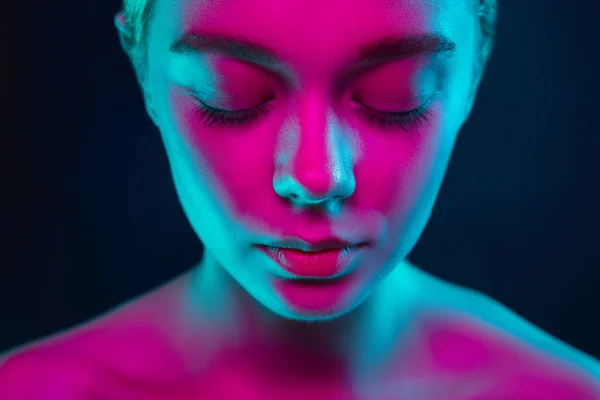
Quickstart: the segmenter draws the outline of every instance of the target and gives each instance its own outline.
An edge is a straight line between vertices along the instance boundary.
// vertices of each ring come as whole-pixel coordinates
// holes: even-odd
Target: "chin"
[[[349,313],[354,307],[332,307],[328,309],[316,310],[296,310],[289,308],[284,313],[280,314],[283,318],[300,322],[310,323],[327,322],[335,320]]]
[[[304,311],[296,311],[288,309],[286,310],[271,311],[278,317],[284,320],[299,324],[318,324],[331,322],[339,319],[348,314],[349,310],[337,311],[330,310],[319,312],[308,313]]]
[[[308,323],[316,323],[333,321],[341,318],[351,313],[362,304],[364,299],[354,298],[347,298],[342,301],[322,304],[317,304],[314,302],[308,306],[305,304],[292,304],[289,300],[280,297],[270,306],[264,305],[280,317],[292,321]]]

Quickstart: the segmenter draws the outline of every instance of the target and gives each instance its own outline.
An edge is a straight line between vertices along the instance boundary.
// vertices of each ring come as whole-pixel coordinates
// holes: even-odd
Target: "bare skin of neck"
[[[196,400],[202,398],[261,400],[281,399],[350,400],[420,400],[538,398],[600,399],[595,385],[572,367],[552,359],[506,333],[522,329],[513,316],[491,328],[473,309],[484,310],[485,316],[498,312],[479,297],[469,296],[464,289],[454,289],[407,264],[394,270],[360,306],[343,316],[327,322],[311,323],[289,320],[278,316],[264,308],[233,281],[224,270],[209,267],[205,264],[157,289],[77,328],[27,347],[4,370],[0,361],[0,391],[12,390],[24,400],[41,398],[48,395],[48,386],[61,391],[59,398],[108,398],[122,400]],[[39,384],[34,387],[28,384],[34,377]]]
[[[205,349],[204,354],[215,354],[217,359],[236,357],[237,368],[246,369],[257,377],[278,375],[286,385],[312,382],[319,386],[371,380],[367,371],[378,371],[377,365],[384,363],[391,351],[398,351],[412,335],[417,302],[415,293],[417,274],[408,264],[400,266],[389,275],[364,302],[350,312],[333,320],[313,322],[290,320],[274,314],[255,300],[236,283],[226,271],[211,260],[206,260],[180,283],[183,296],[181,321],[195,321],[181,332],[202,331],[203,343],[211,342],[211,350]]]

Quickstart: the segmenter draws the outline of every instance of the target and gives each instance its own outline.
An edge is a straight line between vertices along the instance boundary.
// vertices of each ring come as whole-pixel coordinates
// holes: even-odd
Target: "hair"
[[[147,52],[146,53],[147,43],[146,39],[147,37],[148,27],[153,14],[156,0],[123,0],[123,8],[122,13],[125,24],[128,30],[129,39],[129,45],[128,52],[139,78],[145,75],[142,73],[145,72]]]
[[[144,76],[146,61],[146,40],[149,24],[152,17],[156,0],[123,0],[123,16],[130,35],[130,56],[138,76]],[[494,44],[497,16],[498,0],[474,0],[474,5],[479,18],[481,38],[479,59],[481,64],[485,65]]]

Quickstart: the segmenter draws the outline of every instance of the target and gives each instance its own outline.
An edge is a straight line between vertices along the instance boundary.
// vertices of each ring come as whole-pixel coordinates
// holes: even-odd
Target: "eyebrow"
[[[170,46],[170,52],[177,54],[206,53],[215,53],[259,64],[286,64],[274,51],[263,45],[253,42],[244,36],[204,33],[196,33],[187,31]],[[441,54],[439,53],[449,54],[454,52],[456,47],[455,43],[445,36],[437,33],[426,33],[401,36],[387,36],[372,42],[362,44],[358,47],[353,60],[354,64],[368,64],[408,58],[422,55]]]

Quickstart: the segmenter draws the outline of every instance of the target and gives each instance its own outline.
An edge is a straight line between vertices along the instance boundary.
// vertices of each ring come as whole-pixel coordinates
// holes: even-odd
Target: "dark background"
[[[11,24],[4,37],[9,39],[2,60],[7,72],[2,73],[3,117],[7,122],[2,133],[3,167],[4,236],[0,283],[0,351],[81,322],[180,273],[199,260],[202,249],[178,205],[159,134],[145,114],[132,71],[119,46],[112,20],[120,5],[117,0],[22,1],[19,11],[4,14]],[[599,131],[597,16],[597,1],[501,0],[498,39],[472,115],[461,135],[431,221],[411,258],[424,269],[457,283],[488,293],[551,334],[600,358],[600,276],[598,171]]]

